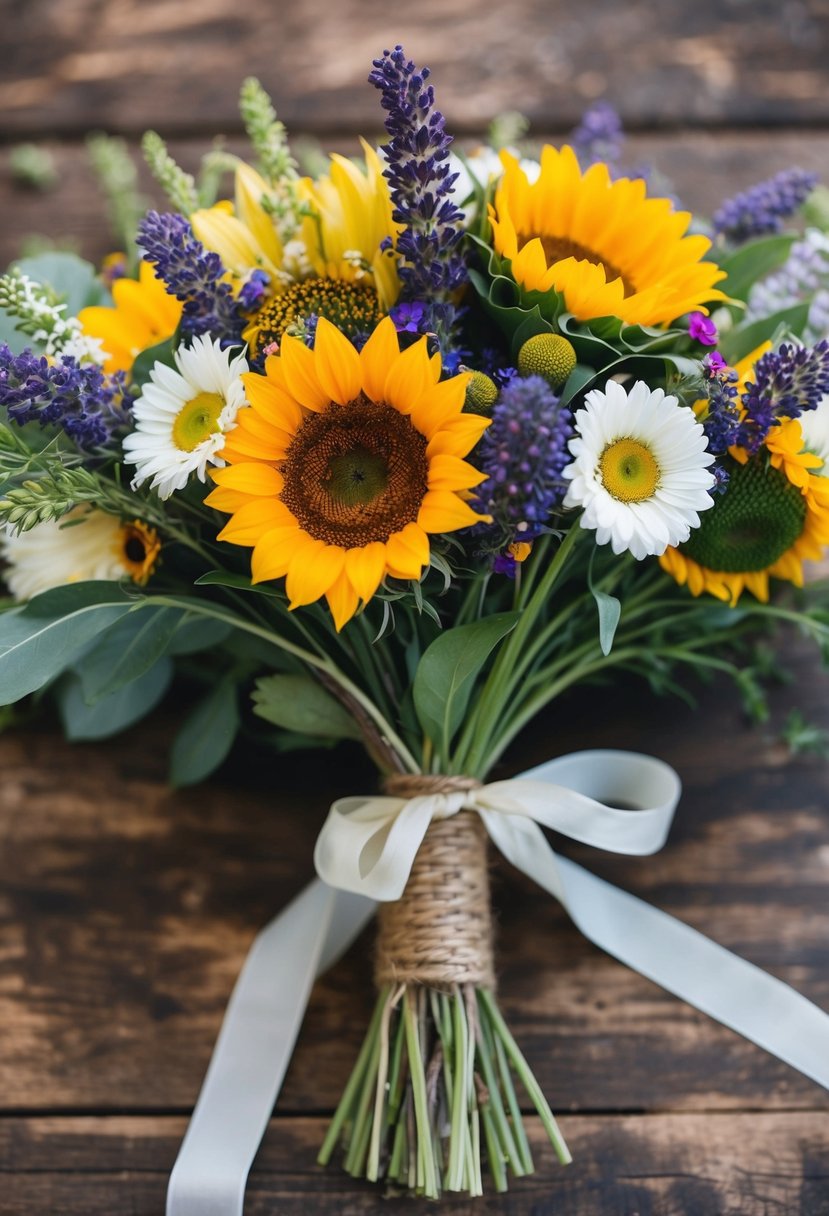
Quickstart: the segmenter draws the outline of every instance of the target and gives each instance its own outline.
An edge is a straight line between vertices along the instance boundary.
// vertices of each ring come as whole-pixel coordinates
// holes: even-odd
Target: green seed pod
[[[489,415],[498,397],[498,388],[494,381],[484,373],[479,371],[473,371],[466,391],[465,408],[470,411],[482,415]]]

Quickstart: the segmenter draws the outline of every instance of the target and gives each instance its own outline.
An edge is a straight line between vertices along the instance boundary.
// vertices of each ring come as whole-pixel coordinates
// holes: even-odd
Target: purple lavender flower
[[[829,236],[817,229],[808,229],[801,240],[793,243],[786,264],[762,281],[754,284],[747,300],[746,322],[755,321],[804,302],[808,304],[808,322],[801,335],[805,343],[814,343],[829,331]]]
[[[714,231],[735,243],[741,243],[754,236],[782,231],[782,221],[795,213],[817,184],[817,175],[793,167],[778,174],[725,201],[713,217]]]
[[[263,302],[270,282],[270,276],[264,271],[257,269],[252,272],[247,281],[240,289],[237,299],[238,306],[243,312],[248,313],[257,310]]]
[[[508,552],[499,553],[494,556],[492,562],[492,568],[495,574],[505,575],[507,578],[515,579],[518,564],[516,559],[512,554]]]
[[[502,390],[492,412],[492,424],[484,434],[477,451],[476,462],[488,478],[476,491],[477,509],[493,516],[493,525],[484,525],[479,534],[491,548],[500,549],[516,540],[529,541],[541,533],[551,512],[563,499],[566,487],[560,474],[571,458],[566,444],[573,433],[571,411],[559,404],[559,399],[541,376],[512,379]]]
[[[585,111],[579,124],[573,131],[568,141],[575,151],[581,167],[585,169],[596,162],[604,162],[612,168],[617,166],[621,155],[624,138],[621,120],[616,110],[609,102],[602,100],[594,103]]]
[[[708,450],[716,456],[723,456],[737,440],[740,424],[740,409],[737,399],[738,394],[737,383],[739,379],[738,373],[728,365],[718,352],[710,352],[703,361],[703,371],[708,399],[708,407],[703,426],[708,442]]]
[[[766,353],[755,365],[753,382],[748,383],[741,399],[745,414],[738,430],[737,442],[751,454],[757,451],[771,428],[783,418],[797,418],[804,412],[815,409],[829,389],[829,341],[824,339],[812,347],[784,343],[775,351]]]
[[[703,345],[710,346],[716,345],[717,339],[717,332],[716,327],[710,318],[699,312],[690,313],[688,329],[689,336]]]
[[[15,356],[5,343],[0,343],[0,407],[5,407],[10,420],[19,425],[36,422],[42,427],[59,427],[83,450],[102,448],[122,433],[129,421],[129,399],[126,392],[124,373],[106,376],[97,364],[79,364],[75,358],[65,355],[53,363],[27,349]]]
[[[390,316],[395,325],[398,333],[408,332],[417,334],[422,332],[421,328],[426,307],[422,301],[413,300],[402,302],[390,310]]]
[[[404,261],[399,271],[403,286],[402,301],[421,301],[424,305],[420,333],[435,333],[444,351],[452,349],[460,315],[452,300],[453,293],[467,280],[467,267],[457,248],[463,236],[463,214],[452,199],[456,174],[451,172],[448,157],[452,138],[445,132],[443,115],[434,108],[434,90],[426,82],[430,74],[428,68],[418,72],[399,45],[375,60],[368,81],[382,92],[381,106],[387,111],[385,126],[391,140],[381,148],[390,166],[383,172],[390,185],[394,221],[405,226],[397,239],[396,249]]]
[[[226,271],[219,255],[208,251],[196,237],[186,217],[175,213],[160,214],[151,210],[140,223],[137,242],[147,260],[155,265],[157,274],[164,282],[171,293],[184,304],[181,326],[182,334],[191,337],[205,334],[239,344],[244,321],[230,287],[223,279]]]

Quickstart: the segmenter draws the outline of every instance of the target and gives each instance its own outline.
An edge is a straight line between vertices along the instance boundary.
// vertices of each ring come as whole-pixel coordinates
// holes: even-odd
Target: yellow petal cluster
[[[116,280],[112,285],[113,307],[93,306],[82,309],[78,315],[84,334],[100,339],[107,358],[104,367],[105,372],[129,371],[138,355],[143,351],[171,337],[179,324],[183,305],[170,294],[149,263],[142,260],[139,267],[139,276],[137,280],[124,277]]]

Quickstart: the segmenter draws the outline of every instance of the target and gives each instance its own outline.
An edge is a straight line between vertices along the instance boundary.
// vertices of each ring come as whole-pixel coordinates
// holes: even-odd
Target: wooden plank
[[[774,1114],[565,1117],[561,1123],[575,1160],[566,1170],[557,1165],[537,1120],[530,1121],[530,1137],[538,1171],[532,1178],[514,1181],[507,1197],[447,1201],[447,1211],[461,1216],[630,1216],[634,1213],[676,1216],[768,1216],[772,1212],[795,1216],[828,1216],[829,1205],[829,1115],[785,1112]],[[113,1211],[129,1211],[132,1216],[156,1216],[162,1209],[167,1178],[185,1125],[181,1118],[102,1118],[0,1120],[0,1166],[3,1216],[43,1216],[111,1216]],[[249,1182],[245,1216],[304,1216],[308,1211],[356,1216],[377,1212],[382,1190],[349,1178],[333,1165],[321,1171],[314,1159],[326,1125],[318,1118],[283,1118],[273,1120]],[[426,1210],[408,1198],[385,1198],[381,1207],[392,1216]]]
[[[4,854],[0,910],[0,1110],[187,1110],[195,1099],[236,973],[253,935],[310,877],[313,839],[332,797],[373,787],[369,767],[347,749],[325,757],[241,752],[223,776],[200,789],[173,793],[164,786],[164,750],[173,722],[161,719],[105,746],[69,746],[49,731],[13,733],[0,739],[0,832]],[[504,771],[528,767],[553,754],[594,745],[650,750],[679,767],[686,790],[670,845],[652,860],[616,859],[565,844],[564,851],[750,958],[829,1008],[829,850],[826,843],[827,765],[818,759],[788,760],[769,729],[752,731],[742,722],[731,689],[706,688],[697,713],[633,687],[603,693],[601,715],[588,689],[562,702],[518,742]],[[550,900],[501,865],[496,880],[502,1006],[557,1110],[827,1109],[829,1097],[807,1080],[590,947]],[[317,986],[284,1093],[285,1111],[331,1110],[350,1068],[371,1008],[370,939],[366,939]],[[776,724],[790,704],[829,727],[825,682],[815,675],[811,651],[791,649],[796,681],[779,699]]]
[[[306,0],[287,6],[256,0],[234,6],[227,0],[65,0],[7,6],[4,18],[4,74],[0,95],[6,138],[45,133],[76,134],[102,122],[127,133],[146,123],[191,131],[231,127],[236,120],[236,94],[242,77],[254,72],[272,89],[282,116],[297,128],[350,131],[377,123],[377,97],[365,82],[372,58],[397,40],[420,62],[432,67],[441,105],[455,127],[475,130],[498,111],[520,108],[542,129],[567,129],[591,99],[605,93],[634,125],[816,122],[829,117],[824,68],[828,12],[821,0],[797,0],[782,7],[769,0],[757,0],[749,10],[741,3],[661,4],[596,0],[587,19],[564,0],[512,0],[506,29],[503,9],[450,0],[395,12],[392,21],[384,0]]]
[[[687,130],[671,134],[631,136],[626,147],[626,165],[631,168],[652,163],[672,184],[683,205],[704,213],[713,211],[726,196],[793,164],[823,175],[829,159],[829,133],[796,131],[774,132],[765,131],[710,133]],[[83,143],[45,143],[44,148],[50,153],[60,179],[56,189],[41,193],[16,185],[12,178],[8,151],[0,149],[0,212],[4,220],[0,233],[0,267],[18,255],[32,235],[71,244],[81,253],[95,262],[113,249],[115,239],[109,229],[105,205],[93,177]],[[173,140],[170,148],[188,170],[195,170],[210,140]],[[141,189],[154,205],[164,207],[164,200],[141,165]],[[357,138],[340,138],[325,144],[326,149],[357,153]],[[243,155],[248,151],[244,142],[237,138],[228,142],[229,149]],[[130,145],[137,164],[142,162],[136,143]],[[362,127],[366,134],[377,133],[375,123]]]

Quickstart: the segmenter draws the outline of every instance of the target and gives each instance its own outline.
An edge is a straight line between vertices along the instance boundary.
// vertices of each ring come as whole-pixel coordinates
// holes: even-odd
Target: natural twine
[[[494,989],[493,943],[487,856],[487,834],[479,816],[473,812],[463,811],[446,819],[432,821],[417,854],[401,900],[381,903],[378,914],[379,930],[375,970],[376,984],[416,983],[443,990],[464,984]],[[413,775],[394,775],[385,782],[385,793],[405,799],[427,794],[456,793],[479,788],[481,782],[465,777]]]

